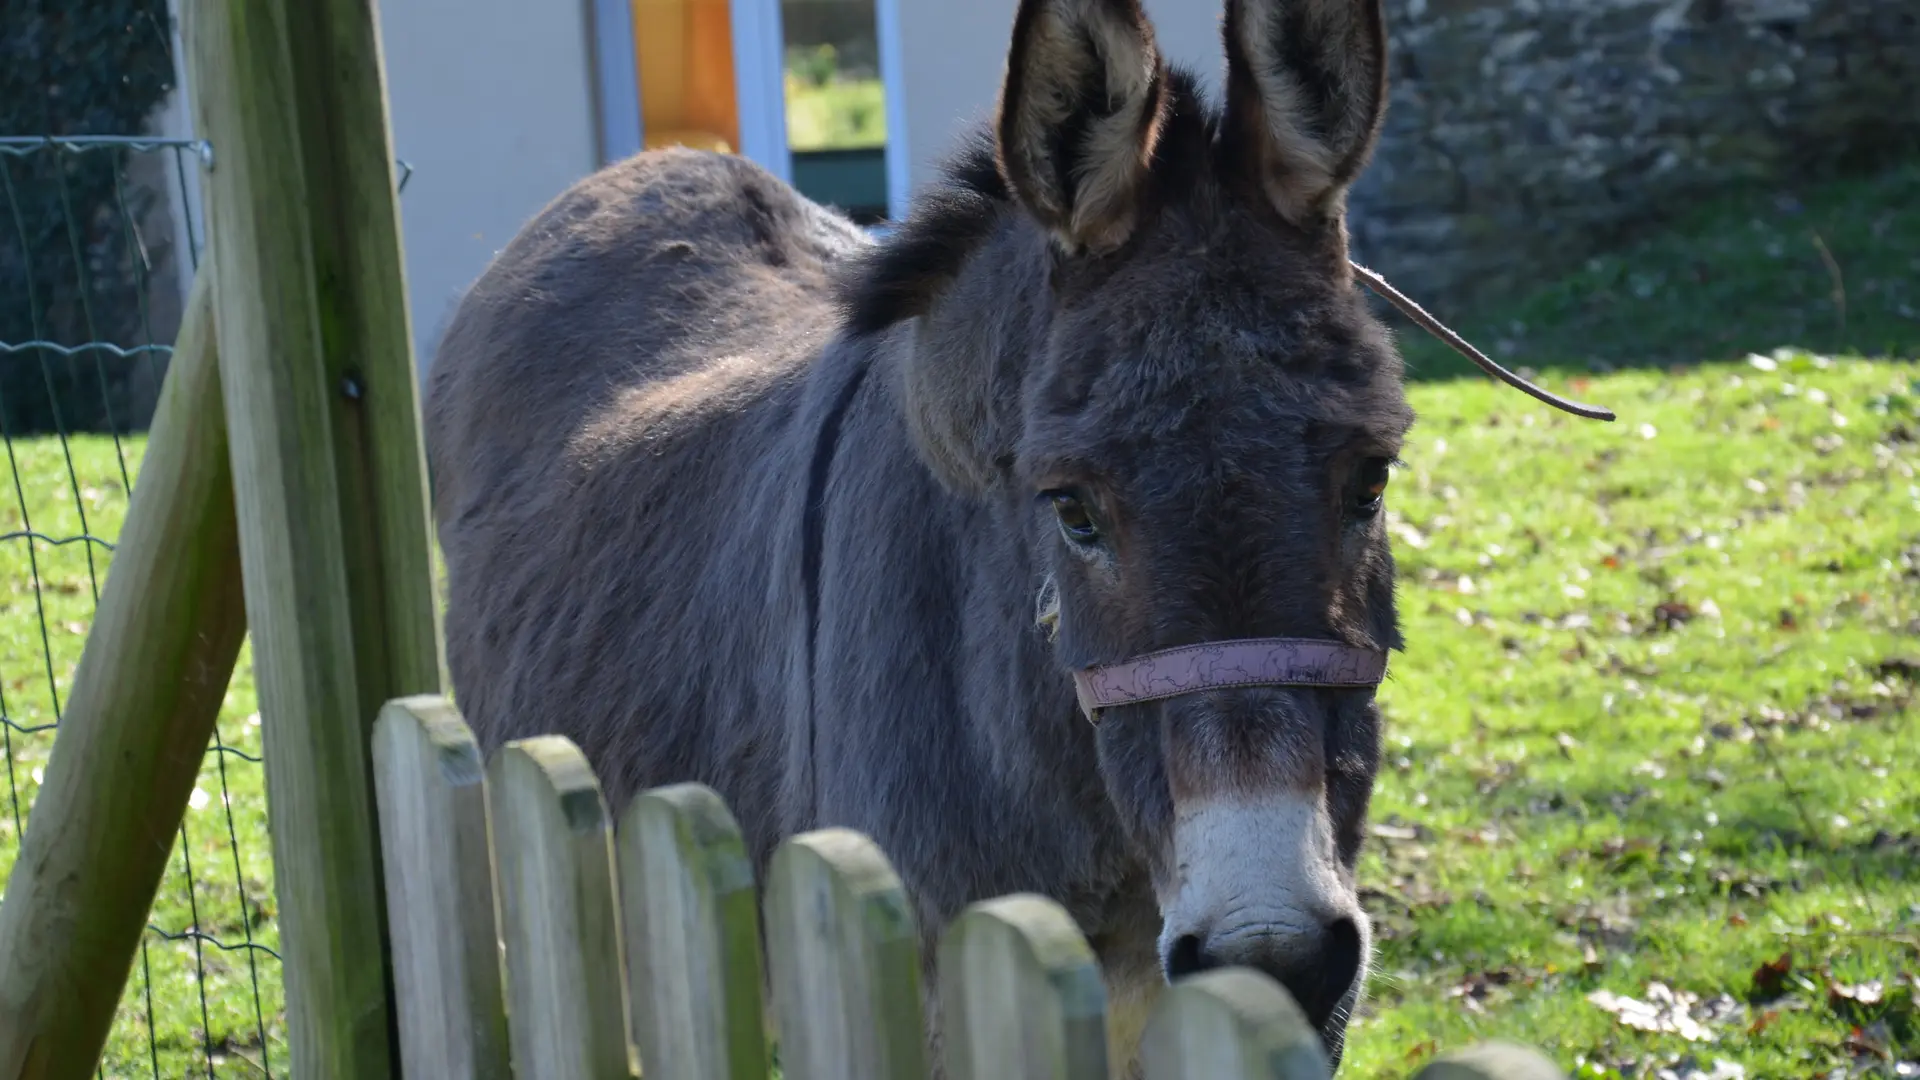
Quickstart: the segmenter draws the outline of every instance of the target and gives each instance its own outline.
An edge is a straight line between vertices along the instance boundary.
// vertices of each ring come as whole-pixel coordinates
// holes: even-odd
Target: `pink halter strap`
[[[1387,653],[1330,640],[1287,638],[1262,638],[1191,645],[1148,653],[1117,663],[1086,668],[1075,673],[1078,701],[1091,723],[1098,723],[1101,710],[1112,706],[1169,698],[1195,692],[1258,686],[1375,687],[1385,678]]]

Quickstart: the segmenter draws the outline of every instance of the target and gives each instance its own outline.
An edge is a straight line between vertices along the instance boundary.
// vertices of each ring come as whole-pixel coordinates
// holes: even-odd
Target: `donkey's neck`
[[[937,633],[954,639],[940,647],[956,655],[958,694],[951,711],[921,720],[949,730],[921,733],[953,753],[939,768],[976,776],[954,799],[979,799],[965,819],[990,823],[968,837],[946,836],[941,865],[971,872],[921,881],[933,914],[951,918],[983,881],[1012,890],[1039,890],[1060,898],[1108,953],[1151,952],[1156,914],[1143,863],[1127,842],[1099,776],[1093,730],[1079,713],[1071,683],[1036,616],[1046,559],[1034,526],[1032,493],[1020,488],[1012,473],[1027,374],[1045,347],[1050,307],[1047,240],[1033,224],[1009,214],[994,225],[918,315],[895,326],[879,342],[872,359],[891,392],[865,399],[875,407],[899,409],[917,455],[948,498],[918,503],[913,513],[922,526],[948,534],[938,544],[954,556],[937,567],[956,606],[937,617]],[[894,495],[916,486],[898,479],[868,488]],[[884,474],[899,464],[870,457],[860,466]],[[963,816],[949,805],[942,820]]]
[[[1050,304],[1045,237],[1029,222],[1009,212],[993,225],[918,316],[896,327],[888,349],[900,402],[917,449],[946,487],[963,498],[984,498],[1005,484],[1020,430],[1023,379],[1034,357],[1043,347]]]

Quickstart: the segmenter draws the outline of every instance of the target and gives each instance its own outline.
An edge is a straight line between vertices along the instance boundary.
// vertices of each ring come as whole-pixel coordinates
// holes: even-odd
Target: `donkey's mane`
[[[880,333],[897,323],[926,312],[932,299],[1017,205],[998,161],[993,125],[984,120],[963,133],[959,145],[940,167],[938,179],[917,197],[907,217],[886,239],[857,261],[843,279],[839,298],[844,330],[855,338]],[[1219,109],[1203,94],[1197,77],[1179,65],[1168,66],[1169,104],[1152,165],[1158,191],[1166,199],[1188,190],[1206,170],[1220,119]]]
[[[885,240],[851,262],[839,279],[838,298],[843,332],[856,338],[880,334],[899,322],[925,313],[940,290],[957,275],[967,260],[1017,207],[998,158],[993,124],[983,121],[968,130],[940,170],[938,179],[917,198],[905,221]],[[1214,156],[1220,151],[1221,110],[1205,96],[1192,72],[1178,65],[1168,65],[1168,106],[1151,166],[1154,192],[1162,203],[1189,198],[1203,179],[1210,176]],[[1539,387],[1492,360],[1372,270],[1353,263],[1355,276],[1411,320],[1497,379],[1563,411],[1590,419],[1613,421],[1611,410],[1566,399]]]

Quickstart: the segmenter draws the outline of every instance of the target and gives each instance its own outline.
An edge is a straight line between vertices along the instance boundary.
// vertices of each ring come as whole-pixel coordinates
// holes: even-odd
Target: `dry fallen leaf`
[[[1852,1053],[1859,1056],[1869,1056],[1884,1060],[1890,1060],[1892,1056],[1889,1048],[1892,1040],[1887,1024],[1883,1021],[1877,1021],[1863,1028],[1857,1026],[1851,1029],[1844,1045]]]
[[[1786,981],[1792,969],[1792,951],[1785,951],[1777,958],[1760,965],[1753,974],[1753,997],[1757,1000],[1766,1000],[1778,997],[1786,991]]]
[[[1878,979],[1851,985],[1832,981],[1828,982],[1829,1004],[1837,1011],[1849,1006],[1872,1007],[1880,1004],[1884,998],[1884,983]]]
[[[1670,631],[1695,617],[1695,609],[1689,604],[1679,601],[1668,601],[1655,606],[1652,612],[1652,628],[1662,631]]]
[[[1694,1042],[1714,1041],[1717,1037],[1707,1023],[1723,1024],[1738,1020],[1743,1010],[1729,997],[1723,994],[1703,1004],[1695,994],[1672,989],[1660,981],[1647,984],[1645,1001],[1601,990],[1586,995],[1590,1003],[1615,1016],[1622,1025],[1649,1032],[1671,1034]]]
[[[1743,1080],[1746,1074],[1744,1066],[1716,1057],[1712,1069],[1703,1069],[1688,1055],[1671,1065],[1653,1070],[1654,1080]]]

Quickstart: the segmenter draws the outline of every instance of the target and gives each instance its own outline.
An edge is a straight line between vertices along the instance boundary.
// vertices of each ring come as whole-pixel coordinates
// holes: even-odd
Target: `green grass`
[[[208,753],[185,819],[187,846],[176,845],[149,924],[172,936],[196,927],[235,951],[205,941],[171,940],[150,931],[134,965],[103,1063],[108,1077],[207,1075],[202,1033],[210,1031],[215,1075],[257,1078],[269,1047],[274,1075],[286,1075],[281,966],[273,956],[244,948],[248,939],[277,951],[278,938],[263,768],[232,754]],[[50,725],[70,694],[71,679],[112,553],[97,544],[35,542],[13,539],[0,544],[0,679],[6,718],[23,729]],[[88,533],[111,543],[118,535],[127,504],[119,453],[110,437],[75,437],[64,447],[59,439],[14,440],[11,476],[22,494],[0,502],[0,532],[26,529],[21,510],[22,497],[34,531],[56,539]],[[0,774],[0,883],[4,883],[18,852],[20,825],[28,818],[54,734],[4,728],[4,774]],[[258,759],[261,747],[249,652],[242,652],[239,671],[219,720],[220,737],[227,747]],[[122,440],[127,472],[136,474],[144,440]]]
[[[1384,692],[1389,744],[1361,875],[1382,939],[1371,1003],[1352,1034],[1355,1075],[1402,1076],[1428,1052],[1496,1035],[1553,1047],[1565,1067],[1630,1074],[1692,1053],[1709,1070],[1716,1056],[1746,1067],[1751,1077],[1812,1076],[1848,1061],[1851,1028],[1909,1061],[1920,1055],[1913,979],[1920,974],[1920,784],[1911,704],[1920,670],[1920,372],[1914,364],[1788,353],[1767,371],[1740,364],[1597,377],[1579,391],[1618,410],[1613,426],[1567,418],[1482,379],[1416,389],[1420,421],[1391,491],[1408,647]],[[1587,999],[1597,989],[1644,1000],[1653,982],[1721,1003],[1731,1016],[1706,1044],[1628,1028]],[[1881,982],[1882,1004],[1852,1012],[1830,1004],[1828,983]],[[1783,995],[1754,994],[1756,970],[1787,953],[1793,959]]]
[[[886,115],[883,84],[870,67],[843,68],[839,51],[830,43],[786,48],[784,82],[789,146],[796,151],[865,149],[883,146],[886,140]]]
[[[823,83],[812,82],[790,71],[786,77],[786,111],[789,146],[797,151],[874,148],[886,143],[886,116],[883,84],[877,79],[831,79]]]

